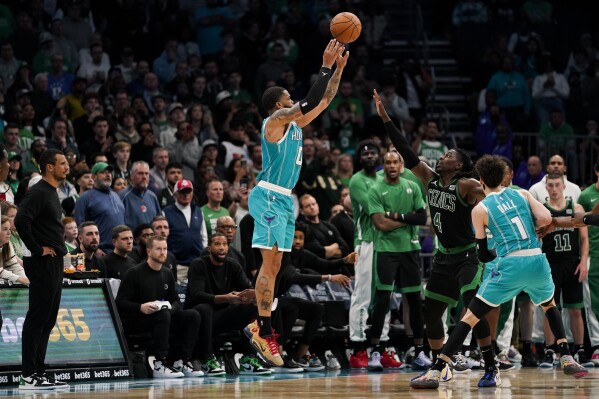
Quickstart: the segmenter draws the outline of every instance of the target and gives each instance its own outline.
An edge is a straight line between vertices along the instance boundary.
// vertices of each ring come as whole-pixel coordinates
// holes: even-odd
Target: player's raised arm
[[[310,89],[305,99],[294,104],[289,108],[283,108],[279,109],[272,114],[267,123],[269,129],[279,127],[287,124],[297,119],[302,115],[305,115],[318,106],[324,95],[329,81],[332,75],[332,67],[340,53],[344,50],[343,44],[333,39],[328,44],[323,54],[323,63],[319,73],[318,77]]]
[[[340,52],[336,60],[336,69],[327,85],[324,95],[317,107],[306,114],[297,119],[296,123],[302,128],[307,125],[318,116],[321,112],[327,108],[335,96],[337,92],[344,67],[346,66],[349,55],[349,51],[346,51],[344,55]]]
[[[384,122],[385,129],[390,139],[397,150],[401,155],[403,157],[405,166],[412,170],[413,173],[426,185],[431,178],[436,174],[426,163],[421,161],[409,144],[404,134],[397,128],[388,115],[377,91],[373,89],[373,97],[377,110],[377,112]]]

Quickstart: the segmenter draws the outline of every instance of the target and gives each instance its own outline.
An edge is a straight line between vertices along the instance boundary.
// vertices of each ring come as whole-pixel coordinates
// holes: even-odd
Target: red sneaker
[[[386,351],[384,351],[381,355],[381,363],[386,370],[386,368],[393,369],[397,369],[401,367],[403,363],[399,361],[398,361],[394,358],[393,353],[390,353]]]
[[[349,361],[350,369],[366,369],[368,364],[368,356],[365,350],[362,350],[352,354]]]

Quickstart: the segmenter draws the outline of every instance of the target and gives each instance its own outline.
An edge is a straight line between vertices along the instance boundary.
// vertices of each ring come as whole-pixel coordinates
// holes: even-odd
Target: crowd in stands
[[[347,288],[354,273],[354,225],[347,199],[350,178],[361,168],[356,152],[359,140],[371,139],[386,152],[385,131],[371,95],[376,88],[392,120],[404,130],[417,154],[433,168],[447,150],[438,121],[426,118],[427,98],[434,81],[415,59],[405,57],[386,70],[381,61],[384,11],[378,1],[264,1],[65,1],[17,0],[0,3],[0,140],[6,148],[7,167],[0,167],[2,279],[28,284],[20,260],[25,250],[13,223],[20,202],[27,189],[40,181],[39,158],[44,150],[52,148],[63,151],[70,165],[70,174],[57,190],[63,208],[65,243],[71,254],[85,254],[85,269],[103,277],[123,280],[116,301],[127,333],[150,332],[154,337],[157,376],[223,375],[212,344],[214,334],[241,329],[257,315],[250,293],[245,300],[236,294],[250,290],[261,262],[260,253],[251,249],[253,221],[248,214],[248,197],[262,168],[261,125],[266,114],[260,103],[262,91],[276,84],[287,89],[295,101],[306,95],[322,50],[330,39],[329,20],[340,11],[353,11],[363,23],[363,37],[350,47],[351,55],[336,97],[323,115],[303,129],[303,165],[294,196],[297,223],[293,250],[283,263],[279,295],[294,284],[313,285],[328,281]],[[475,130],[477,154],[502,154],[514,162],[514,184],[527,189],[544,181],[545,169],[568,175],[567,185],[592,181],[597,129],[599,52],[587,33],[565,59],[556,59],[560,53],[548,53],[553,36],[544,37],[555,18],[545,1],[527,1],[522,24],[516,25],[520,10],[505,1],[495,2],[493,12],[480,0],[459,1],[452,16],[456,34],[456,53],[463,65],[475,59],[471,71],[480,92]],[[305,300],[285,296],[278,305],[288,317],[276,321],[282,347],[287,348],[295,319],[305,320],[304,333],[285,360],[285,370],[323,370],[319,359],[308,351],[323,317],[321,308]],[[460,40],[489,22],[504,27],[502,35],[482,46],[460,45]],[[178,305],[179,317],[168,320],[152,306],[157,297]],[[171,323],[183,326],[180,353],[171,350],[165,337]],[[254,374],[268,373],[245,349],[242,363]],[[519,141],[515,132],[539,132],[532,142]],[[140,312],[158,315],[148,324],[139,323]],[[180,304],[174,285],[186,292],[185,304]],[[422,242],[423,252],[432,252],[429,236]],[[153,270],[169,285],[168,293],[155,282],[160,280]],[[554,154],[562,154],[559,165],[551,166]],[[574,133],[588,135],[585,141],[575,140]],[[485,49],[484,54],[472,54],[469,49]],[[331,356],[328,367],[339,367]]]

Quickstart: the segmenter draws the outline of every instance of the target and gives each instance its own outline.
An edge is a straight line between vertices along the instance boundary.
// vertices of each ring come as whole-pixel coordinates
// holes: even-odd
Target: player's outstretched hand
[[[323,56],[323,66],[331,68],[335,62],[338,56],[342,53],[344,49],[344,45],[334,39],[331,39],[324,51]]]
[[[391,120],[390,119],[379,95],[376,89],[374,89],[373,92],[373,99],[374,99],[378,115],[386,122],[386,121]]]
[[[349,51],[345,51],[345,54],[343,54],[343,51],[341,51],[338,56],[336,60],[336,65],[338,69],[342,69],[346,66],[349,55]]]

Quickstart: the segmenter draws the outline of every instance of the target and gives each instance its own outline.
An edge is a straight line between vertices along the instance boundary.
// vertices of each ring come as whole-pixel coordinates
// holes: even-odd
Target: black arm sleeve
[[[599,215],[584,215],[583,218],[583,223],[587,224],[585,225],[595,226],[599,226]]]
[[[495,250],[488,250],[487,239],[486,237],[482,239],[476,239],[477,245],[477,252],[479,261],[483,263],[487,263],[493,260],[497,257]]]
[[[208,293],[208,277],[206,271],[207,267],[203,258],[196,259],[190,264],[188,272],[188,294],[190,298],[185,298],[194,305],[202,303],[214,304],[215,295]]]
[[[412,169],[420,163],[420,160],[417,155],[410,146],[407,140],[402,132],[400,132],[392,121],[389,121],[384,124],[387,133],[391,141],[394,145],[397,150],[402,156],[404,160],[406,168]]]
[[[331,68],[321,67],[321,68],[318,74],[318,77],[310,89],[305,99],[300,101],[300,109],[303,115],[308,113],[318,105],[323,97],[332,74]]]
[[[413,213],[404,214],[400,213],[393,213],[385,216],[391,219],[397,221],[405,223],[409,225],[422,225],[426,224],[427,217],[426,212],[424,208],[420,208]]]

